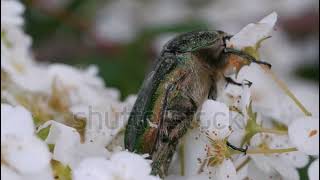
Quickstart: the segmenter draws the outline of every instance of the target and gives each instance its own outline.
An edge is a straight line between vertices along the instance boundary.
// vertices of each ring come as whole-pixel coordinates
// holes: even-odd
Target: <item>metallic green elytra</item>
[[[125,148],[130,151],[142,154],[148,153],[152,161],[152,173],[164,177],[166,174],[173,155],[180,138],[186,133],[198,109],[206,99],[210,98],[215,99],[217,95],[217,82],[224,78],[224,72],[232,64],[239,64],[245,61],[256,62],[252,57],[244,52],[233,49],[227,48],[225,41],[231,36],[226,33],[221,31],[198,31],[196,32],[191,32],[180,35],[168,42],[164,47],[151,73],[146,77],[140,90],[135,104],[130,115],[126,129],[125,138]],[[235,63],[235,59],[240,62]]]

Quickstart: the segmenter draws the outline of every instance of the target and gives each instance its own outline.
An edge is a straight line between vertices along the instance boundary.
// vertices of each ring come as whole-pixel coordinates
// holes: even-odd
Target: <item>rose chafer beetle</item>
[[[152,162],[152,174],[158,175],[163,178],[167,173],[168,168],[180,138],[187,132],[196,113],[206,99],[216,99],[218,90],[218,82],[225,79],[227,83],[240,84],[225,76],[229,72],[239,68],[252,62],[269,65],[269,64],[257,60],[245,52],[226,47],[226,42],[231,36],[224,32],[220,31],[198,31],[181,34],[167,43],[164,47],[151,73],[146,77],[138,95],[138,97],[130,115],[126,129],[125,138],[125,148],[130,151],[142,154],[148,153]],[[228,143],[230,147],[238,150],[242,150],[233,146]]]

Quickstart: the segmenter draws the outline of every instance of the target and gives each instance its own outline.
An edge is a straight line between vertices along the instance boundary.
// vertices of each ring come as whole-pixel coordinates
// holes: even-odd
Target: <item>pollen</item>
[[[317,134],[319,132],[317,130],[313,130],[309,133],[309,137],[311,137]]]
[[[224,160],[225,159],[230,157],[230,153],[225,140],[214,140],[210,139],[211,141],[210,147],[207,148],[207,154],[208,162],[207,166],[215,166],[221,164]]]

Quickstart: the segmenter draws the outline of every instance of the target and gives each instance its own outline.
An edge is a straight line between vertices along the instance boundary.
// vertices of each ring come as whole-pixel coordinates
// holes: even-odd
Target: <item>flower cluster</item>
[[[63,64],[42,64],[35,61],[31,53],[31,38],[23,32],[24,21],[22,15],[25,7],[18,1],[2,0],[1,5],[1,172],[3,179],[55,179],[98,179],[132,179],[133,173],[139,179],[158,179],[150,174],[150,163],[141,156],[127,152],[116,153],[124,150],[122,145],[123,131],[132,106],[135,100],[135,96],[129,96],[123,103],[119,99],[119,92],[112,88],[106,88],[102,79],[97,76],[97,67],[91,66],[85,69],[79,69]]]
[[[183,145],[186,151],[182,157],[186,163],[183,167],[185,175],[191,179],[229,179],[286,179],[291,180],[300,179],[298,169],[304,167],[313,159],[317,159],[319,154],[319,117],[310,115],[319,113],[317,109],[311,113],[302,105],[285,85],[273,76],[285,93],[275,91],[268,81],[268,77],[259,78],[263,75],[274,75],[270,70],[262,65],[251,64],[245,67],[233,67],[227,74],[236,74],[232,77],[243,84],[239,87],[227,84],[217,100],[208,100],[202,105],[202,109],[194,129],[189,131]],[[258,50],[262,41],[268,38],[276,22],[277,14],[274,12],[257,23],[248,25],[230,39],[226,45],[247,52],[259,60]],[[309,169],[309,179],[319,179],[319,173],[313,169],[318,166],[318,160],[314,160]],[[292,98],[300,109],[291,108],[296,104],[286,97],[288,95]],[[309,101],[308,108],[313,101]]]
[[[80,180],[99,179],[121,180],[160,179],[151,175],[150,162],[143,156],[128,152],[123,147],[123,133],[130,111],[135,100],[135,95],[130,96],[124,101],[120,101],[118,90],[111,88],[106,88],[104,82],[98,75],[98,68],[94,65],[82,70],[65,64],[43,64],[36,62],[31,53],[31,38],[23,32],[23,16],[24,6],[16,0],[1,0],[1,9],[1,177],[8,180],[31,179],[71,179]],[[228,75],[236,73],[231,78],[243,83],[241,87],[223,83],[218,100],[207,100],[202,106],[202,111],[193,125],[181,142],[181,149],[173,159],[167,179],[269,179],[299,179],[298,169],[304,167],[313,160],[308,170],[310,180],[319,179],[319,128],[318,105],[313,102],[319,95],[315,88],[293,82],[293,89],[303,104],[284,87],[286,94],[276,88],[268,76],[273,73],[255,64],[228,70]],[[258,51],[262,41],[268,37],[276,21],[277,14],[273,13],[256,24],[250,24],[233,37],[227,45],[247,52],[256,58],[260,57]],[[174,6],[167,6],[171,12],[175,12]],[[111,26],[121,26],[114,22],[109,22]],[[124,16],[123,20],[134,22]],[[287,93],[294,101],[287,97]],[[111,33],[112,37],[118,36]],[[247,82],[252,81],[252,86]]]

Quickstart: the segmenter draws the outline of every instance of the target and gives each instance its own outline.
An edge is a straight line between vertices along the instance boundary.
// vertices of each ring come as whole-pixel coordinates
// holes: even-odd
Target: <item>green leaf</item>
[[[12,46],[12,43],[7,39],[6,32],[5,31],[1,31],[1,40],[3,41],[4,45],[8,47],[9,48],[13,47]]]
[[[52,153],[53,153],[55,146],[55,144],[48,144],[49,151]]]
[[[250,103],[248,107],[247,108],[247,113],[248,117],[247,124],[245,130],[245,135],[242,141],[241,145],[243,146],[245,144],[249,143],[251,139],[254,135],[258,133],[261,127],[258,123],[257,125],[257,112],[254,112],[252,108],[252,101],[250,101]]]
[[[45,140],[48,136],[50,131],[51,125],[47,126],[49,127],[43,128],[37,133],[37,135],[40,139]]]
[[[253,57],[258,60],[259,58],[260,60],[260,56],[259,51],[258,51],[261,46],[261,43],[267,39],[271,38],[271,36],[267,36],[267,37],[260,39],[254,46],[244,47],[243,50],[244,51]]]
[[[60,162],[55,160],[51,160],[51,166],[53,170],[54,178],[54,179],[59,180],[70,180],[72,179],[71,175],[72,177],[71,168],[69,166],[65,166],[61,163]]]

